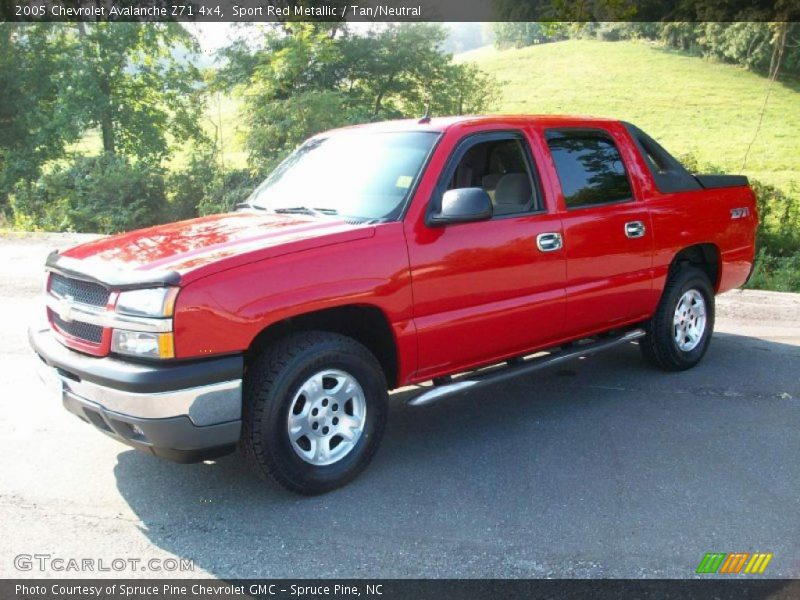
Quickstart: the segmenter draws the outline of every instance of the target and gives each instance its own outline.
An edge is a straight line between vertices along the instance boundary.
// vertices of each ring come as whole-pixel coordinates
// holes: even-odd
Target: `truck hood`
[[[235,266],[280,255],[373,236],[374,226],[361,223],[352,223],[339,219],[244,211],[205,217],[153,227],[103,238],[74,247],[58,255],[56,267],[85,274],[105,283],[124,282],[129,275],[131,281],[147,281],[150,275],[170,273],[179,275],[182,282]]]

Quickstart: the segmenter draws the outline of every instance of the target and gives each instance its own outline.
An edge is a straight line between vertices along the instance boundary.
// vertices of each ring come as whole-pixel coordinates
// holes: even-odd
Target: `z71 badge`
[[[732,220],[737,219],[748,217],[750,215],[750,211],[748,207],[742,207],[740,208],[734,208],[730,210]]]

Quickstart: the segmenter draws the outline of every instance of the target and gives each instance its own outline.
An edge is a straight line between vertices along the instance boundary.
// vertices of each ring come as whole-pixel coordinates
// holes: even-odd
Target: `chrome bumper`
[[[241,419],[241,379],[166,392],[140,393],[122,391],[85,381],[75,381],[59,376],[57,370],[50,368],[62,382],[64,392],[100,406],[105,410],[145,419],[160,419],[178,416],[187,416],[195,426],[204,426]]]
[[[37,371],[41,379],[59,395],[66,409],[107,434],[140,450],[182,462],[194,462],[233,451],[240,435],[242,410],[242,378],[229,378],[237,372],[235,358],[211,359],[195,363],[168,365],[141,365],[110,358],[96,358],[83,355],[62,346],[49,329],[29,330],[30,343],[38,355]],[[185,385],[195,380],[199,385]],[[223,381],[208,381],[216,377]]]

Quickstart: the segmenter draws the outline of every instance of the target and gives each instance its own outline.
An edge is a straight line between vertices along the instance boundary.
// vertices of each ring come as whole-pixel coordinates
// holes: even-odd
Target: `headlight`
[[[120,313],[137,316],[162,317],[168,317],[172,316],[179,287],[163,287],[158,288],[141,289],[121,292],[118,297],[115,310]]]
[[[174,342],[172,333],[155,333],[131,331],[114,329],[112,333],[111,350],[116,353],[140,357],[161,359],[174,358]]]

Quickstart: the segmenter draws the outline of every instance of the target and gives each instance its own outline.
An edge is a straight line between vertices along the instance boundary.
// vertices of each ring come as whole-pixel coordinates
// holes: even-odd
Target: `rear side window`
[[[632,200],[633,195],[629,180],[620,154],[616,146],[608,134],[599,130],[549,130],[546,134],[547,142],[553,158],[565,200],[567,209]]]
[[[672,156],[659,144],[653,139],[642,131],[629,123],[623,123],[646,162],[660,193],[670,193],[702,189],[702,187],[695,177],[677,160]]]

